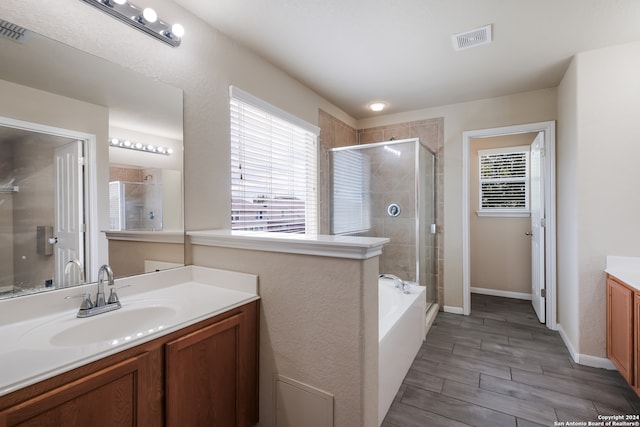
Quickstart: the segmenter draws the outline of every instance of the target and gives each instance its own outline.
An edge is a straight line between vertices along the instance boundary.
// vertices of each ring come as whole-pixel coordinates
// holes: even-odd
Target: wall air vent
[[[488,25],[469,31],[452,35],[453,45],[455,50],[462,50],[490,43],[492,42],[492,25]]]
[[[23,38],[28,35],[28,31],[24,28],[10,22],[0,19],[0,37],[15,41],[23,41]]]

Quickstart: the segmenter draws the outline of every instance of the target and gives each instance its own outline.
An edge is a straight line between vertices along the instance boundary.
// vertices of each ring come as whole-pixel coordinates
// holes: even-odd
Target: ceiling
[[[640,39],[640,0],[279,0],[259,1],[237,0],[173,0],[224,33],[267,59],[356,119],[401,112],[558,86],[572,56],[580,52]],[[459,51],[453,49],[451,36],[488,24],[492,25],[494,43]],[[389,106],[381,113],[373,113],[366,108],[372,101],[383,101]]]

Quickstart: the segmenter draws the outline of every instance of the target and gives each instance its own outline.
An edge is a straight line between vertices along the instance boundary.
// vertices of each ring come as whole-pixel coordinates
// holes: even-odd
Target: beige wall
[[[336,427],[377,426],[378,379],[378,297],[377,286],[378,258],[356,260],[199,246],[194,245],[191,252],[193,264],[259,275],[259,291],[261,298],[260,329],[260,426],[274,426],[275,392],[274,378],[276,373],[320,389],[334,395],[334,419]],[[284,275],[283,266],[288,266]]]
[[[562,134],[568,139],[559,143],[570,145],[560,153],[565,161],[567,156],[573,156],[568,173],[560,175],[559,186],[564,194],[574,192],[567,202],[561,200],[559,225],[570,227],[561,234],[567,241],[558,250],[558,263],[564,270],[559,273],[561,296],[567,305],[576,304],[569,316],[560,316],[561,325],[570,332],[566,335],[578,340],[571,342],[577,353],[606,358],[605,307],[605,276],[603,271],[607,255],[640,256],[640,222],[638,216],[640,205],[636,187],[640,180],[638,161],[640,157],[640,128],[637,123],[640,112],[640,83],[637,77],[640,73],[640,42],[578,54],[561,85],[560,110],[567,119]],[[566,204],[567,212],[562,211]]]
[[[182,243],[167,243],[109,240],[109,263],[117,277],[129,276],[145,272],[145,260],[159,261],[180,264],[184,264],[184,247]]]
[[[444,106],[362,120],[358,121],[358,128],[365,128],[437,117],[444,118],[444,189],[444,260],[443,264],[444,296],[444,305],[461,308],[463,303],[462,274],[462,133],[466,131],[554,120],[556,116],[556,89],[546,89],[537,91],[521,93],[507,96]]]
[[[512,217],[478,216],[476,212],[479,208],[479,163],[478,150],[530,145],[537,134],[528,133],[487,138],[477,138],[470,141],[469,173],[470,181],[469,189],[470,203],[470,283],[471,287],[527,294],[531,294],[531,239],[524,234],[531,229],[530,217]]]
[[[579,227],[578,186],[579,182],[577,171],[578,155],[577,66],[575,57],[569,67],[558,89],[558,116],[556,149],[557,153],[557,201],[557,295],[558,299],[557,308],[557,317],[559,325],[566,337],[572,345],[577,346],[579,341],[579,262]]]
[[[54,2],[43,2],[35,0],[3,0],[0,11],[4,19],[33,30],[182,89],[184,93],[185,199],[185,229],[190,230],[230,227],[229,124],[228,85],[235,85],[276,106],[314,124],[318,124],[318,108],[322,109],[351,126],[355,126],[355,120],[262,58],[239,45],[169,0],[154,0],[154,7],[162,19],[183,24],[187,31],[179,48],[172,48],[78,0],[61,0]]]

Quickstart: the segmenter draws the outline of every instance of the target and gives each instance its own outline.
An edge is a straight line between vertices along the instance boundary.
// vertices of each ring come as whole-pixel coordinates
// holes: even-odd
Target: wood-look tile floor
[[[578,365],[573,362],[560,336],[539,323],[529,301],[472,294],[472,315],[464,316],[440,312],[430,330],[383,423],[383,427],[488,426],[554,426],[554,421],[598,421],[598,415],[625,415],[640,414],[640,399],[627,384],[618,372]]]

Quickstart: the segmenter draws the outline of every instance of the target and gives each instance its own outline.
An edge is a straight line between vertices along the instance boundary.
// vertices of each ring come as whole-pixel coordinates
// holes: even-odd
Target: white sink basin
[[[0,301],[0,366],[12,368],[2,370],[0,376],[0,396],[86,364],[119,351],[128,349],[207,319],[257,299],[257,276],[196,266],[188,266],[117,279],[115,285],[122,288],[119,297],[123,308],[86,318],[76,318],[80,302],[66,298],[79,293],[78,289],[72,288],[37,294],[32,296]],[[93,295],[96,290],[95,283],[79,288]]]
[[[77,325],[70,327],[53,336],[50,341],[51,345],[58,347],[63,346],[85,345],[94,343],[107,341],[116,344],[122,339],[126,341],[162,329],[163,324],[177,313],[174,309],[163,307],[144,307],[120,313],[111,317],[103,317],[99,315],[86,319],[78,319],[85,321]]]
[[[159,331],[167,327],[171,322],[177,313],[176,309],[170,307],[168,301],[160,304],[156,301],[139,301],[114,311],[86,318],[77,318],[74,313],[69,313],[46,322],[34,328],[21,337],[20,344],[28,348],[40,348],[49,346],[58,347],[71,347],[97,344],[113,346],[131,341]]]

